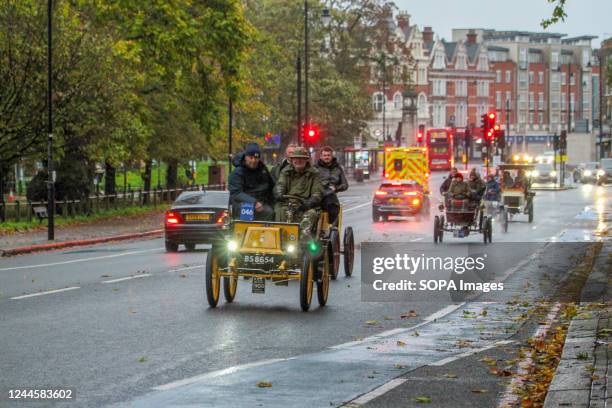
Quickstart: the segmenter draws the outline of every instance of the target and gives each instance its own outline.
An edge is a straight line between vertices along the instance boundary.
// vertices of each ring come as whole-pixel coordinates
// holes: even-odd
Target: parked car
[[[573,173],[573,178],[574,182],[580,182],[584,184],[589,183],[596,183],[598,175],[599,169],[599,163],[595,162],[590,162],[586,163],[582,163],[577,166]]]
[[[601,160],[600,168],[597,173],[597,184],[600,185],[608,183],[612,178],[612,158],[606,158]]]
[[[190,191],[181,193],[174,202],[169,210],[165,214],[165,247],[168,252],[176,252],[181,244],[189,251],[194,250],[197,244],[210,244],[214,241],[223,239],[223,234],[227,229],[228,206],[229,200],[229,191]]]
[[[557,179],[557,172],[551,163],[539,163],[535,165],[535,169],[530,174],[532,182],[537,183],[556,183]]]

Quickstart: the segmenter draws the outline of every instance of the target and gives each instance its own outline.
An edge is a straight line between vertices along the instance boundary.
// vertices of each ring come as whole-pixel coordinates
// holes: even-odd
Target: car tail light
[[[179,224],[181,221],[180,214],[175,212],[169,211],[166,214],[165,219],[165,223],[168,225],[172,225]]]
[[[376,196],[384,196],[388,195],[388,192],[380,190],[377,190],[375,193]]]
[[[224,224],[226,221],[227,216],[228,218],[228,212],[227,210],[223,210],[220,214],[216,221],[216,224]]]
[[[409,191],[402,193],[407,196],[416,196],[418,193],[414,191]]]
[[[417,198],[416,198],[412,200],[412,204],[414,205],[418,205],[420,202],[421,201]]]

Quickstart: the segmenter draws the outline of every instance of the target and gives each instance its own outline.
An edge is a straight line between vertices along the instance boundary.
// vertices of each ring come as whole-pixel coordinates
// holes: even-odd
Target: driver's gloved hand
[[[299,205],[299,211],[306,211],[310,208],[307,200]]]

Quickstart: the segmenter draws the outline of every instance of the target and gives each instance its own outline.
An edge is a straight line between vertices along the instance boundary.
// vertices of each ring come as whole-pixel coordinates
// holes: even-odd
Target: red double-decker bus
[[[429,166],[430,170],[449,170],[454,166],[453,147],[453,137],[452,132],[448,129],[442,128],[444,129],[428,129],[427,131],[426,142],[429,153]]]

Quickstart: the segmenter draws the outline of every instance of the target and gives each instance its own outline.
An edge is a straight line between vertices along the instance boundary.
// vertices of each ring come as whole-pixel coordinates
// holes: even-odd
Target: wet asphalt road
[[[360,253],[357,245],[353,278],[342,277],[332,283],[328,306],[300,312],[297,285],[284,288],[267,285],[265,295],[250,294],[250,282],[240,281],[236,303],[208,309],[203,290],[205,250],[165,254],[161,238],[72,249],[0,259],[0,406],[13,406],[6,399],[6,389],[32,387],[74,387],[77,401],[66,406],[105,406],[110,405],[161,406],[193,403],[197,406],[286,406],[288,400],[295,406],[321,406],[338,405],[370,390],[399,374],[376,367],[380,359],[350,345],[333,347],[391,331],[402,337],[417,323],[429,328],[426,317],[443,310],[451,321],[462,310],[450,302],[360,303]],[[521,254],[500,250],[503,270],[509,270],[553,241],[594,241],[593,231],[605,222],[611,198],[610,187],[579,186],[573,190],[558,192],[537,192],[534,223],[512,222],[506,235],[495,224],[493,242],[534,242]],[[376,183],[357,184],[341,197],[345,208],[344,224],[353,226],[357,244],[363,241],[432,242],[432,220],[401,220],[372,224],[370,202]],[[402,357],[407,371],[446,357],[453,347],[429,348],[428,356],[409,354]],[[289,388],[276,385],[266,395],[248,385],[285,369],[291,379]],[[440,335],[449,329],[442,322],[430,330],[429,345],[445,341]],[[482,242],[480,234],[460,240],[447,237],[444,244]],[[526,280],[538,271],[526,267],[512,275]],[[500,302],[522,291],[520,278],[515,284]],[[319,382],[325,375],[343,381],[333,386]],[[403,320],[399,316],[409,310],[416,310],[419,316]],[[226,378],[221,370],[238,367],[236,374]],[[432,188],[435,192],[442,176],[434,173]],[[63,291],[36,296],[27,296],[50,290]],[[367,370],[384,373],[369,378]],[[321,398],[301,398],[314,392]],[[364,324],[369,320],[378,320],[376,325]],[[499,337],[491,337],[488,341],[504,341]],[[433,198],[432,218],[436,212]],[[465,333],[475,332],[467,326]]]

